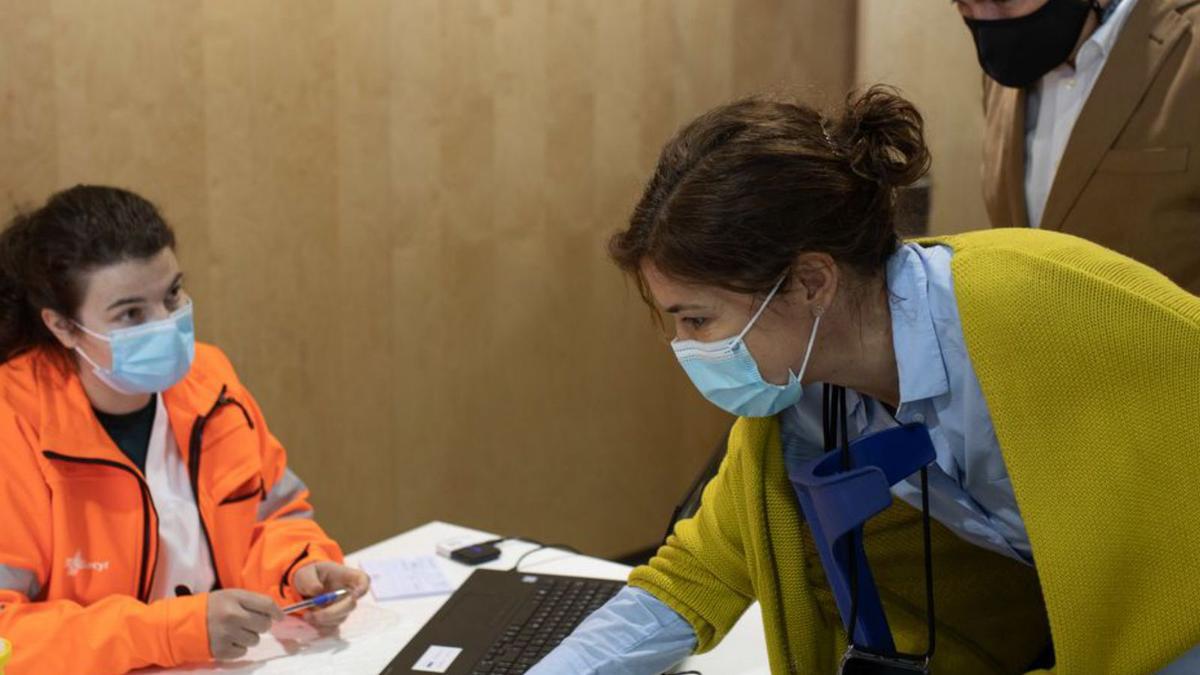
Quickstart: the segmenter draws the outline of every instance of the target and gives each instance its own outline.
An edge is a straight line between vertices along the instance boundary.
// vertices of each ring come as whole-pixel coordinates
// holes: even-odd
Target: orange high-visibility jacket
[[[114,444],[96,418],[77,374],[48,352],[36,349],[0,365],[0,634],[14,645],[8,674],[122,672],[149,665],[170,666],[211,659],[207,630],[207,593],[150,601],[158,544],[158,519],[144,476]],[[259,407],[239,381],[228,359],[215,347],[197,344],[195,362],[185,379],[162,395],[174,437],[188,469],[218,588],[241,588],[267,594],[282,604],[300,599],[290,584],[293,572],[311,561],[342,561],[342,552],[314,521],[306,487],[287,467],[285,450],[267,428]]]

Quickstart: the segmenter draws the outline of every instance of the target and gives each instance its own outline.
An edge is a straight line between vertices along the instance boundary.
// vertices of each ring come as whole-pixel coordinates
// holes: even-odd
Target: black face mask
[[[1051,0],[1030,15],[1008,19],[984,20],[964,18],[966,24],[973,34],[979,61],[984,71],[997,82],[1008,87],[1024,88],[1032,85],[1053,69],[1067,60],[1077,43],[1090,11],[1101,12],[1095,0],[1084,2],[1080,0]]]

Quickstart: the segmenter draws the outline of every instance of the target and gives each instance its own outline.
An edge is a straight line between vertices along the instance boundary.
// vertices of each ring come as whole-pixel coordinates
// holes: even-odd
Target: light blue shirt
[[[880,402],[847,389],[848,425],[851,438],[916,421],[927,426],[937,453],[929,472],[930,516],[970,543],[1032,565],[1030,546],[986,402],[966,350],[950,269],[951,250],[946,247],[923,247],[906,243],[889,260],[886,273],[901,401],[894,418]],[[688,623],[667,606],[640,589],[626,588],[588,619],[529,675],[654,675],[687,657],[695,648],[695,634]],[[779,415],[786,462],[790,466],[823,453],[821,383],[807,385],[800,403]],[[920,477],[914,476],[892,488],[897,497],[921,509]]]
[[[689,656],[695,650],[696,638],[691,625],[674,611],[650,594],[638,588],[626,587],[602,607],[591,615],[562,643],[529,671],[526,675],[658,675]]]
[[[1028,563],[1032,560],[1029,543],[988,409],[966,350],[950,269],[951,250],[946,247],[924,248],[910,243],[900,248],[888,261],[887,274],[893,343],[898,367],[900,402],[894,418],[880,402],[847,389],[848,424],[851,439],[907,423],[924,423],[928,428],[937,456],[929,471],[930,516],[973,544]],[[790,466],[823,454],[821,383],[808,385],[800,402],[780,415],[786,462]],[[893,494],[919,509],[922,505],[918,474],[894,486]]]

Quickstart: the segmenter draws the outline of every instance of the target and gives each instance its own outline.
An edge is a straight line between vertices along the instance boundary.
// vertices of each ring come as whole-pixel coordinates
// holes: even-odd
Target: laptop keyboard
[[[556,579],[552,577],[538,577],[536,590],[518,611],[485,656],[474,667],[471,675],[519,675],[530,669],[563,640],[588,616],[603,605],[624,586],[624,582],[598,580]]]

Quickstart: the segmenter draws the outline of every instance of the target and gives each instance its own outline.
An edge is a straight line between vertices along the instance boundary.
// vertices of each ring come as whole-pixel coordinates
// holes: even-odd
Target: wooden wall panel
[[[926,119],[927,139],[933,156],[930,225],[930,233],[944,234],[989,227],[982,196],[981,159],[983,125],[982,102],[982,76],[970,35],[955,8],[944,2],[895,2],[891,0],[858,0],[856,79],[861,86],[881,82],[896,86],[919,107]]]
[[[36,203],[52,190],[82,181],[130,186],[159,203],[179,233],[202,339],[222,345],[260,401],[297,470],[312,487],[319,520],[350,549],[435,518],[576,545],[599,555],[625,552],[655,541],[675,504],[729,421],[695,394],[631,288],[605,257],[604,242],[626,219],[662,143],[683,121],[735,95],[766,89],[839,97],[853,79],[853,4],[803,0],[540,0],[174,1],[0,0],[0,181],[4,205]]]

